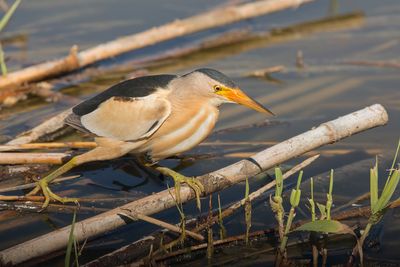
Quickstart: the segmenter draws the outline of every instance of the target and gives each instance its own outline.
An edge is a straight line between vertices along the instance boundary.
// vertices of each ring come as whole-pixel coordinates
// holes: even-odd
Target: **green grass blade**
[[[399,182],[400,178],[400,170],[395,170],[389,178],[387,184],[384,188],[380,197],[372,212],[372,213],[376,213],[379,212],[385,208],[390,200]]]
[[[71,266],[70,263],[72,250],[74,243],[74,230],[76,219],[76,209],[73,214],[73,220],[72,218],[71,228],[68,240],[67,248],[65,258],[65,267],[69,267]]]
[[[335,170],[331,169],[330,176],[329,191],[329,195],[333,196],[332,195],[333,187],[333,179],[334,171]]]
[[[370,171],[370,194],[371,206],[371,210],[374,210],[374,208],[376,204],[378,201],[378,171],[377,169],[378,163],[376,158],[376,162],[374,168],[371,168]]]
[[[395,166],[399,152],[400,148],[400,137],[398,143],[397,147],[393,161],[390,169],[389,175],[390,177],[392,173],[395,167]]]
[[[7,12],[0,21],[0,33],[3,30],[8,23],[13,14],[18,6],[20,4],[21,0],[16,0],[12,6],[11,6]]]
[[[310,187],[311,195],[311,199],[308,199],[308,200],[310,204],[311,217],[312,221],[315,221],[316,219],[315,207],[314,196],[314,190],[313,179],[311,176],[310,181]]]
[[[5,62],[5,58],[3,49],[1,43],[0,44],[0,63],[1,71],[3,76],[7,75],[8,72],[7,67]]]

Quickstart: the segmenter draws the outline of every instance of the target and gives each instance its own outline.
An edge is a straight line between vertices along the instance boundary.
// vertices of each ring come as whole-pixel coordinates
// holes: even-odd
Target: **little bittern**
[[[128,153],[132,153],[153,163],[188,150],[200,143],[210,134],[216,122],[219,112],[218,107],[224,103],[238,103],[260,112],[273,114],[269,110],[248,96],[230,79],[222,73],[214,69],[202,68],[181,76],[171,75],[158,75],[142,77],[124,81],[115,85],[90,99],[83,102],[74,107],[70,116],[66,118],[65,123],[83,132],[93,134],[98,145],[95,149],[74,158],[39,181],[37,187],[28,194],[32,195],[42,191],[46,199],[42,207],[46,207],[51,199],[63,202],[76,201],[76,199],[59,197],[50,190],[48,186],[52,180],[74,167],[83,163],[91,161],[115,159]],[[202,184],[195,179],[186,177],[166,168],[156,167],[162,173],[172,176],[176,183],[184,182],[194,189],[197,196],[202,190]]]

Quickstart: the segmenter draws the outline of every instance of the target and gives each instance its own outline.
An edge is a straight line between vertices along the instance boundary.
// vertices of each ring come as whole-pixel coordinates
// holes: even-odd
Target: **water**
[[[196,54],[160,67],[151,69],[151,73],[184,73],[203,66],[219,69],[230,76],[250,95],[272,110],[278,116],[270,119],[281,123],[274,126],[254,127],[212,135],[204,143],[187,154],[224,154],[215,158],[197,160],[183,166],[180,170],[185,175],[199,175],[225,166],[266,147],[265,142],[279,142],[309,129],[326,121],[378,102],[387,108],[390,119],[388,125],[371,130],[318,150],[322,157],[305,170],[304,197],[298,218],[306,217],[308,211],[305,205],[309,177],[314,176],[318,181],[319,200],[324,201],[327,185],[327,172],[332,168],[336,169],[334,196],[335,205],[340,206],[369,190],[369,171],[375,155],[379,154],[382,174],[389,167],[400,133],[400,110],[399,69],[344,64],[345,61],[398,61],[400,49],[399,22],[400,4],[396,1],[359,1],[317,1],[294,10],[289,10],[181,38],[112,59],[105,64],[111,64],[163,51],[177,44],[185,44],[211,34],[237,27],[250,27],[259,31],[290,26],[301,22],[312,21],[332,15],[363,12],[352,19],[299,32],[274,36],[260,41],[250,42]],[[193,15],[223,3],[223,1],[117,1],[45,1],[23,1],[3,37],[23,36],[23,43],[5,43],[5,52],[10,58],[8,64],[11,70],[45,60],[65,55],[72,45],[77,44],[81,50],[120,36],[140,31],[175,19]],[[54,191],[70,196],[108,199],[92,204],[99,210],[78,213],[78,221],[104,209],[111,208],[141,196],[165,189],[168,181],[155,178],[133,164],[129,157],[108,162],[86,164],[73,170],[70,174],[82,174],[81,178],[53,186]],[[38,213],[3,211],[0,215],[0,250],[67,225],[72,221],[71,213],[56,212]],[[6,140],[71,106],[69,102],[47,103],[35,97],[12,108],[1,110],[0,135]],[[156,228],[145,223],[133,223],[88,243],[80,261],[85,262],[152,232]],[[400,256],[391,248],[398,245],[399,225],[397,209],[387,213],[379,236],[380,251],[370,250],[365,253],[369,259],[397,261]],[[240,106],[226,105],[221,108],[221,114],[216,130],[264,121],[266,117]],[[102,90],[120,79],[120,75],[110,75],[77,86],[61,89],[65,94],[82,99]],[[265,198],[253,204],[253,231],[273,227],[276,223]],[[280,83],[245,76],[249,71],[282,64],[287,70],[273,75]],[[229,235],[244,233],[244,215],[239,213],[225,221]],[[222,202],[225,206],[244,195],[244,185],[240,184],[221,193]],[[179,216],[175,208],[155,216],[170,222],[178,222]],[[301,49],[306,67],[300,69],[296,68],[296,55]],[[251,182],[252,191],[267,182],[270,178],[264,177]],[[262,256],[245,260],[251,265],[270,262]],[[192,202],[185,206],[185,212],[194,216],[198,214]],[[163,164],[172,167],[180,165],[177,160],[165,160]],[[62,257],[48,265],[62,265]],[[291,166],[305,157],[285,163]],[[83,136],[75,135],[68,139],[80,140]],[[236,265],[246,265],[239,260]],[[228,256],[238,252],[227,252]]]

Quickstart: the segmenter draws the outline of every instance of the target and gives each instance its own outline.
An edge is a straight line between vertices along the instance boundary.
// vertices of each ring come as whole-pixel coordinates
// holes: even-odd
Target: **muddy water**
[[[220,129],[263,122],[267,119],[274,123],[268,126],[245,127],[238,130],[222,132],[212,135],[203,144],[186,154],[218,154],[216,158],[198,160],[181,164],[176,160],[165,160],[163,164],[177,168],[186,175],[196,175],[217,169],[280,141],[309,129],[323,122],[376,103],[384,104],[391,120],[387,126],[374,129],[320,149],[321,158],[305,170],[305,179],[314,176],[317,180],[318,200],[324,201],[327,185],[327,170],[336,169],[334,201],[337,207],[368,191],[369,183],[368,176],[375,154],[380,156],[382,177],[388,167],[400,134],[400,69],[349,64],[350,61],[398,61],[400,52],[400,3],[396,1],[317,1],[302,7],[239,23],[234,27],[245,27],[264,32],[271,29],[291,26],[301,22],[319,20],[333,15],[358,14],[352,18],[284,34],[277,34],[255,42],[247,42],[221,49],[199,53],[157,68],[151,68],[150,73],[185,73],[196,68],[205,66],[219,69],[233,78],[243,89],[277,114],[275,118],[267,118],[241,106],[229,105],[221,107],[221,117],[215,129]],[[10,41],[4,44],[10,70],[47,59],[64,55],[73,44],[78,44],[81,50],[126,34],[140,31],[175,19],[189,16],[223,3],[222,1],[100,1],[24,1],[4,34],[4,38],[19,37],[18,42]],[[129,157],[108,162],[92,163],[75,169],[69,174],[81,174],[81,178],[53,186],[54,190],[65,195],[100,199],[84,206],[93,207],[78,214],[79,220],[147,194],[165,189],[171,181],[161,179],[137,166]],[[44,233],[63,227],[71,222],[72,216],[69,212],[38,213],[3,211],[0,215],[0,248],[6,248]],[[69,101],[50,103],[34,98],[1,112],[0,135],[6,140],[72,105]],[[88,243],[80,260],[84,262],[130,242],[157,229],[144,223],[134,223]],[[368,259],[398,261],[400,256],[389,247],[398,246],[399,229],[398,210],[388,212],[377,236],[380,246],[366,251]],[[63,88],[61,92],[76,98],[84,99],[121,79],[121,74],[98,77],[93,81],[88,81],[76,87]],[[125,60],[162,52],[177,44],[183,45],[209,34],[227,30],[231,26],[182,38],[110,60],[106,63],[111,65]],[[274,218],[265,199],[253,204],[253,231],[274,226]],[[239,213],[225,221],[229,235],[240,234],[245,230],[243,213]],[[286,70],[272,75],[274,80],[246,76],[255,69],[284,65]],[[238,185],[220,194],[224,206],[244,195],[244,185]],[[254,265],[271,261],[266,255],[241,261],[236,259],[236,265]],[[178,222],[178,211],[171,209],[156,216],[170,222]],[[271,179],[265,175],[251,182],[252,191]],[[185,212],[193,216],[199,215],[192,202],[185,206]],[[297,218],[310,216],[304,202]],[[301,50],[303,67],[296,66],[296,57]],[[287,168],[304,158],[299,158],[281,166]],[[308,191],[308,180],[303,183],[304,200]],[[80,134],[63,138],[71,140],[81,139]],[[62,264],[62,257],[48,265]],[[225,256],[238,254],[234,251],[226,251]],[[200,267],[204,262],[196,262]]]

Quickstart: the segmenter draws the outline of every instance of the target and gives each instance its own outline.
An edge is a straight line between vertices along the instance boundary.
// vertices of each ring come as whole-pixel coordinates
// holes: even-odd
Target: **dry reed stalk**
[[[54,164],[61,164],[66,161],[65,160],[70,158],[71,155],[67,153],[16,153],[12,152],[14,153],[0,153],[0,164],[31,164],[35,163]]]
[[[139,219],[147,222],[161,227],[176,233],[182,233],[182,229],[179,227],[154,218],[148,216],[143,214],[136,214],[135,218],[125,213],[120,212],[119,215],[125,216],[133,220],[137,220]],[[187,235],[199,241],[204,241],[205,238],[201,235],[197,233],[187,230],[185,230],[186,235]]]
[[[77,141],[79,142],[62,142],[40,143],[32,143],[16,145],[0,145],[0,150],[1,152],[10,151],[23,150],[44,149],[48,149],[69,148],[87,148],[91,149],[96,147],[98,145],[94,142],[83,142]]]

